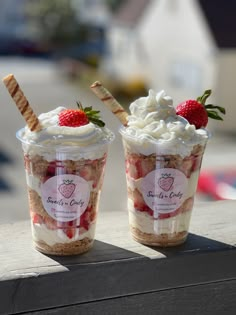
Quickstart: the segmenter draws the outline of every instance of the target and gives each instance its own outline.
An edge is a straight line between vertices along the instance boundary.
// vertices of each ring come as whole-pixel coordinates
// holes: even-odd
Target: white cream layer
[[[92,159],[101,158],[107,150],[107,144],[111,142],[114,138],[113,133],[105,127],[101,128],[92,123],[78,127],[59,126],[58,118],[61,111],[65,110],[66,108],[60,106],[53,110],[46,113],[42,113],[38,118],[42,127],[42,130],[38,132],[32,132],[27,126],[24,128],[18,131],[17,136],[21,141],[25,152],[32,155],[37,154],[43,156],[47,161],[60,160],[76,160],[84,158],[85,159]]]
[[[94,143],[100,139],[102,133],[101,128],[96,127],[92,122],[86,125],[78,127],[74,127],[60,126],[59,123],[59,115],[62,111],[67,109],[64,107],[60,106],[55,109],[49,112],[43,113],[38,116],[39,121],[42,127],[42,131],[38,132],[33,132],[26,126],[23,135],[22,133],[22,138],[27,141],[32,143],[43,144],[47,144],[51,142],[51,141],[55,142],[55,139],[59,140],[64,136],[72,136],[79,137],[81,142],[82,142],[86,145]]]
[[[74,237],[72,238],[68,238],[66,234],[64,233],[62,229],[56,229],[54,230],[46,228],[48,227],[44,224],[35,224],[33,223],[31,224],[32,228],[32,232],[33,238],[36,242],[39,241],[43,241],[50,246],[52,246],[58,243],[70,243],[74,241],[81,240],[87,237],[94,240],[95,230],[96,225],[94,221],[94,223],[90,224],[89,230],[81,234],[80,233],[80,229],[76,227],[76,232]]]
[[[184,212],[172,217],[164,219],[155,220],[147,213],[133,210],[133,201],[129,199],[128,201],[129,217],[129,222],[131,226],[136,228],[145,233],[158,234],[166,233],[168,234],[173,233],[177,233],[189,230],[189,226],[190,222],[191,214],[192,211],[188,211]]]

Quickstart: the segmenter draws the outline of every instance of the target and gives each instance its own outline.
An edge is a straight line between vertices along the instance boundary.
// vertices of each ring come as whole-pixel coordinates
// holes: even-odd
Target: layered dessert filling
[[[25,163],[29,202],[32,225],[33,239],[36,244],[40,244],[40,247],[50,246],[51,250],[55,247],[55,251],[64,251],[66,244],[71,248],[72,241],[76,247],[81,245],[84,251],[86,246],[90,246],[94,238],[96,217],[106,161],[106,153],[103,158],[93,160],[75,161],[69,160],[48,162],[42,157],[25,155]],[[77,181],[70,179],[79,178],[81,182],[85,184],[86,189],[83,193],[83,198],[79,196],[73,185]],[[51,180],[59,182],[52,191],[48,191],[46,185],[46,193],[44,186]],[[70,207],[65,211],[65,203],[69,203]],[[64,182],[61,178],[69,178],[68,182]],[[80,181],[77,189],[82,189]],[[81,242],[83,239],[87,239],[87,243]],[[84,197],[86,192],[87,197]]]
[[[197,146],[193,151],[192,155],[183,159],[179,156],[158,156],[154,155],[148,156],[126,152],[126,172],[128,192],[128,205],[130,225],[143,233],[150,234],[161,235],[166,234],[173,235],[188,231],[191,214],[201,163],[203,147]],[[158,174],[158,170],[171,172],[171,169],[180,171],[186,182],[185,189],[173,189],[169,187],[173,178],[169,174],[168,177],[162,177],[156,180],[156,186],[151,184],[150,189],[145,189],[144,185],[146,185],[145,178],[149,178],[152,172],[156,178],[161,174]],[[179,195],[176,202],[174,194]],[[151,202],[148,202],[147,198],[150,198]],[[168,198],[173,195],[172,199]],[[161,203],[161,206],[157,206]]]
[[[142,97],[130,105],[131,114],[128,118],[128,126],[121,128],[126,160],[126,173],[128,192],[128,200],[129,220],[132,233],[135,239],[143,243],[157,245],[182,242],[186,237],[188,231],[201,163],[208,135],[207,131],[203,128],[197,129],[183,118],[177,115],[171,98],[162,91],[156,94],[150,89],[148,97]]]
[[[52,111],[38,115],[42,130],[38,132],[31,132],[27,126],[20,130],[17,135],[22,142],[26,174],[33,239],[37,249],[46,253],[64,255],[84,252],[91,248],[94,238],[99,199],[102,186],[107,155],[107,144],[113,140],[114,136],[107,128],[97,126],[91,122],[80,125],[84,117],[79,116],[79,126],[74,126],[75,119],[71,115],[71,111],[63,107],[59,107]],[[72,126],[64,126],[61,122],[68,124],[68,114]]]

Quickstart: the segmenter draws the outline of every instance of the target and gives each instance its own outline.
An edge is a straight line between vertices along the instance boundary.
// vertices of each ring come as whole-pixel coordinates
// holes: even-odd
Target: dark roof
[[[236,48],[236,20],[235,16],[236,12],[236,0],[198,0],[201,7],[205,16],[210,29],[218,47],[223,48]]]
[[[129,26],[133,26],[138,22],[146,8],[147,8],[151,0],[128,0],[123,2],[123,3],[120,7],[115,16],[115,21],[119,23],[120,24],[124,24]]]

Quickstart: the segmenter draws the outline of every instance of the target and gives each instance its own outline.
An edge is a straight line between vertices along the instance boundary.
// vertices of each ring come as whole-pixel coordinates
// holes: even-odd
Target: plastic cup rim
[[[119,129],[119,133],[123,136],[122,137],[134,140],[140,140],[137,137],[129,134],[127,134],[126,135],[125,130],[128,128],[126,127],[122,125],[121,125]],[[206,135],[203,136],[203,140],[202,141],[206,140],[204,141],[206,142],[211,138],[211,134],[209,130],[207,129],[203,129],[206,131]],[[154,139],[150,139],[149,141],[157,144],[160,144],[158,140],[159,139],[152,138]]]
[[[99,149],[101,147],[105,145],[109,145],[115,138],[115,136],[113,132],[109,130],[109,137],[107,137],[95,143],[87,145],[80,145],[79,143],[75,145],[65,145],[61,144],[49,145],[45,145],[41,143],[37,143],[31,142],[26,139],[23,139],[20,134],[24,131],[24,127],[23,127],[16,132],[16,138],[23,144],[33,146],[39,148],[51,149],[55,149],[55,151],[66,150],[71,150],[90,151],[95,151]]]

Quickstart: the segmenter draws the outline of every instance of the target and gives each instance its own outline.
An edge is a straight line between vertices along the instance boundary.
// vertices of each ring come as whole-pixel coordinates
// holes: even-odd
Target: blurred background
[[[150,87],[157,91],[163,89],[172,96],[176,105],[183,100],[201,95],[206,88],[214,90],[209,102],[226,107],[226,115],[223,122],[209,122],[209,129],[212,135],[207,147],[203,162],[197,197],[197,202],[203,200],[236,199],[236,148],[235,143],[236,127],[235,123],[236,111],[235,101],[236,97],[236,21],[234,15],[236,11],[236,2],[231,0],[63,0],[0,0],[0,73],[2,78],[9,73],[14,74],[37,115],[63,105],[74,108],[78,99],[86,106],[92,105],[100,110],[107,126],[115,132],[116,138],[110,149],[100,207],[101,211],[126,210],[126,188],[122,147],[118,130],[120,125],[117,120],[92,93],[89,87],[95,80],[100,80],[127,110],[130,102],[140,96],[146,95]],[[0,117],[0,190],[1,206],[0,223],[11,222],[28,218],[28,211],[25,178],[21,148],[15,137],[15,132],[26,124],[2,83],[0,89],[1,112]]]

